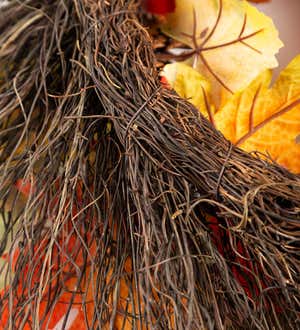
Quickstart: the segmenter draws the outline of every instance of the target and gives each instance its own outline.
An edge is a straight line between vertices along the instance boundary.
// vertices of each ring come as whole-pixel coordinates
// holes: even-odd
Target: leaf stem
[[[263,31],[265,29],[260,29],[250,34],[225,43],[213,46],[205,47],[198,49],[198,51],[202,51],[201,52],[215,49],[223,47],[232,45],[239,42],[243,42],[244,45],[260,53],[261,53],[260,51],[245,43],[243,41],[252,37]],[[197,50],[196,48],[195,52],[197,52]]]
[[[202,85],[201,87],[202,91],[207,112],[209,117],[209,120],[214,127],[216,127],[215,124],[214,118],[213,114],[211,110],[211,107],[208,101],[207,96],[205,89],[204,89]]]
[[[262,84],[260,84],[258,89],[257,89],[253,98],[253,99],[250,110],[249,117],[249,132],[252,132],[254,128],[253,127],[253,122],[254,110],[258,97],[259,94],[262,86]]]
[[[270,116],[254,127],[253,128],[253,129],[240,138],[235,144],[235,146],[239,146],[242,144],[250,137],[254,134],[260,129],[273,120],[288,112],[298,105],[300,105],[300,98],[298,99],[282,109],[275,113]]]
[[[203,47],[211,38],[215,32],[217,27],[218,27],[222,14],[223,10],[223,1],[221,0],[219,0],[219,6],[218,15],[215,23],[212,29],[208,35],[203,41],[200,45],[199,48],[203,48]]]
[[[233,94],[233,92],[221,79],[213,70],[208,63],[205,58],[201,53],[198,53],[199,57],[208,70],[219,83],[228,91],[232,94]]]

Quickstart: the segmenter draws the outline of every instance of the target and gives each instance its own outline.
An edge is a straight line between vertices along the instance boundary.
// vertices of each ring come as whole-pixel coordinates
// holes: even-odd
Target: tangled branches
[[[7,260],[0,273],[5,275],[4,288],[1,293],[2,328],[52,328],[52,317],[62,318],[62,329],[78,308],[83,310],[85,328],[234,329],[296,328],[299,308],[299,237],[300,179],[274,164],[245,153],[233,146],[190,105],[172,92],[161,88],[155,66],[155,57],[149,36],[137,17],[138,2],[126,0],[106,1],[73,0],[47,1],[28,0],[22,3],[13,0],[4,10],[0,23],[0,119],[0,194],[4,233],[1,239],[1,251]]]

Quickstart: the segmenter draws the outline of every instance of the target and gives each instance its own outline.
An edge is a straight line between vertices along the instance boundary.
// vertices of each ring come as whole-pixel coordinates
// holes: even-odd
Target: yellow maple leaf
[[[247,151],[259,151],[268,154],[281,165],[296,173],[300,173],[300,144],[296,142],[300,132],[300,54],[282,72],[273,86],[269,88],[272,77],[271,71],[267,71],[263,73],[256,79],[244,90],[235,94],[224,106],[219,109],[214,118],[216,126],[224,135],[228,139],[238,146]]]
[[[271,19],[244,0],[189,0],[183,1],[177,0],[175,13],[167,15],[161,27],[164,33],[184,43],[193,49],[186,53],[194,57],[193,65],[212,82],[213,95],[220,95],[220,90],[225,89],[233,93],[244,88],[260,73],[266,69],[273,68],[278,65],[275,55],[283,45],[278,37],[278,33]]]
[[[165,65],[162,72],[162,76],[166,77],[169,84],[180,96],[189,100],[195,107],[201,111],[203,115],[210,118],[215,111],[213,106],[212,106],[210,97],[211,91],[211,85],[206,78],[197,71],[192,68],[186,64],[181,62],[177,62]]]

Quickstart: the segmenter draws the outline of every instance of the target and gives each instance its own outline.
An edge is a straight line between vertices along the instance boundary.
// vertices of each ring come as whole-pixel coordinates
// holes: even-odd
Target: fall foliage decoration
[[[201,25],[199,17],[210,17],[202,12],[203,6],[193,1],[181,8],[177,8],[177,14],[169,15],[167,22],[163,26],[163,31],[188,44],[187,36],[191,36],[191,40],[204,40],[199,48],[195,43],[193,52],[183,54],[193,58],[182,62],[176,62],[165,66],[162,74],[179,95],[188,99],[231,141],[236,145],[249,152],[260,152],[269,156],[283,166],[296,173],[300,173],[300,147],[296,142],[296,137],[300,130],[300,113],[299,109],[300,96],[298,88],[299,83],[300,63],[299,56],[283,71],[274,86],[269,89],[272,77],[271,72],[265,69],[272,68],[275,63],[271,62],[273,55],[280,45],[280,40],[276,37],[277,32],[271,20],[243,1],[219,1],[219,6],[217,10],[214,1],[207,0],[207,8],[213,7],[215,24],[213,26],[213,19],[201,20]],[[210,51],[210,42],[214,43],[213,50],[220,49],[221,54],[215,55],[219,65],[214,64]],[[233,37],[224,36],[223,27],[232,19],[231,29],[226,29],[226,34]],[[193,25],[187,20],[182,19],[188,15],[195,17]],[[250,27],[247,39],[240,40],[247,32],[247,23]],[[241,33],[239,25],[244,14],[244,21]],[[206,41],[201,30],[210,36]],[[244,52],[245,50],[257,53],[252,55]],[[218,41],[218,28],[222,35]],[[226,42],[226,38],[231,39],[236,41]],[[229,90],[233,93],[226,93],[224,89]],[[201,62],[192,65],[195,60]],[[215,86],[222,84],[221,89]],[[236,20],[235,15],[241,18]],[[238,39],[234,38],[238,33]],[[246,70],[249,63],[249,71]],[[226,19],[222,20],[223,14]],[[242,66],[242,70],[237,69]]]
[[[216,93],[220,93],[220,88],[232,93],[244,88],[263,70],[277,66],[275,55],[283,45],[278,37],[278,33],[271,19],[260,12],[246,1],[228,0],[208,0],[202,1],[188,0],[186,1],[177,1],[175,12],[168,15],[161,27],[163,32],[189,46],[192,50],[184,55],[192,57],[192,65],[211,80]]]
[[[215,120],[216,127],[221,130],[226,137],[238,146],[247,151],[258,151],[265,154],[267,153],[276,161],[283,166],[296,173],[300,173],[300,147],[296,142],[297,135],[300,130],[300,55],[297,56],[279,76],[275,83],[270,87],[272,75],[268,71],[263,73],[257,78],[244,90],[238,93],[228,100],[220,110],[216,113]]]
[[[287,143],[299,140],[296,131],[298,90],[298,57],[291,63],[272,86],[269,69],[276,65],[275,54],[282,45],[272,22],[251,9],[245,1],[207,1],[207,17],[200,17],[192,8],[187,35],[206,20],[208,28],[200,31],[202,37],[217,42],[234,43],[241,55],[262,56],[253,72],[248,69],[252,59],[245,63],[245,72],[234,77],[218,68],[212,57],[206,60],[216,71],[199,71],[199,64],[215,44],[207,42],[199,48],[184,34],[177,45],[187,47],[181,54],[168,53],[164,44],[154,50],[153,38],[170,41],[170,18],[180,16],[181,3],[177,0],[174,7],[152,6],[154,15],[142,11],[142,1],[130,0],[103,1],[67,0],[62,1],[30,0],[25,2],[13,1],[1,9],[0,30],[0,277],[0,329],[205,329],[263,329],[274,328],[297,329],[299,325],[299,238],[300,178],[283,166],[296,166],[292,161],[281,166],[266,155],[258,157],[239,148],[256,147],[259,140],[255,134],[272,134],[257,129],[271,116],[281,132],[289,121],[293,127],[285,136]],[[156,66],[163,56],[166,66],[169,77],[162,77]],[[228,122],[228,139],[217,129],[223,120]],[[232,25],[221,13],[237,15]],[[227,33],[216,25],[229,23]],[[227,40],[213,39],[224,32]],[[181,98],[172,87],[185,91]],[[259,38],[260,33],[267,37],[267,45]],[[229,51],[225,54],[236,60],[236,54]],[[239,121],[234,122],[231,117],[234,112]],[[256,41],[256,45],[249,43],[252,36]],[[187,1],[188,8],[197,3]],[[264,111],[256,112],[259,104]],[[193,105],[184,98],[192,98]],[[277,111],[286,113],[279,117]]]
[[[260,3],[272,1],[270,0],[247,0],[254,3]]]
[[[296,173],[300,173],[300,147],[297,141],[297,135],[300,130],[300,93],[299,89],[300,65],[300,56],[297,56],[280,75],[270,89],[272,75],[270,71],[265,71],[246,88],[223,101],[222,105],[218,107],[212,102],[211,87],[210,82],[197,71],[183,63],[175,63],[166,65],[162,74],[179,95],[186,98],[202,112],[226,137],[236,145],[249,152],[256,151],[266,154],[283,166]]]
[[[169,13],[171,13],[175,11],[175,0],[144,0],[144,2],[145,10],[150,13],[160,15],[165,15]]]

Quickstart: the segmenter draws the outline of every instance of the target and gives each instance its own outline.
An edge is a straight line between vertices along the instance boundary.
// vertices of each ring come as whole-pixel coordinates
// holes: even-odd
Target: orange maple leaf
[[[225,105],[218,110],[214,118],[216,126],[224,135],[236,145],[247,151],[258,151],[269,154],[273,159],[283,166],[296,173],[300,173],[300,146],[297,142],[297,137],[300,131],[300,54],[282,72],[277,80],[271,88],[269,88],[272,77],[271,71],[267,71],[263,73],[256,79],[244,90],[237,93],[225,103]]]

